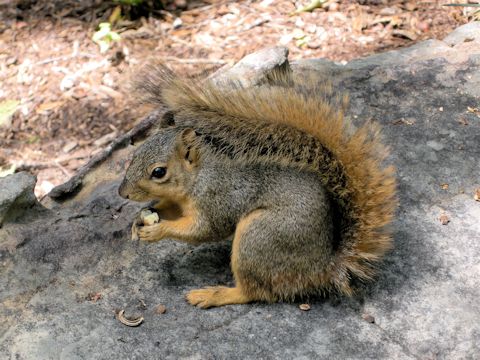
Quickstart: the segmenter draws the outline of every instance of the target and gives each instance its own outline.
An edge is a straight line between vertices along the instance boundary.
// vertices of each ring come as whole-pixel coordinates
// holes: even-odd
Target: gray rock
[[[454,46],[462,43],[466,41],[468,42],[476,40],[476,41],[480,41],[480,22],[476,21],[473,21],[463,26],[462,26],[444,38],[444,42],[450,46]]]
[[[284,47],[273,47],[260,50],[246,56],[231,68],[227,69],[222,69],[218,72],[212,75],[212,79],[219,85],[226,81],[237,81],[244,86],[255,86],[267,80],[270,73],[274,70],[289,70],[288,53],[288,49]]]
[[[299,61],[291,64],[294,71],[315,71],[319,77],[330,77],[338,89],[350,91],[351,103],[346,113],[354,123],[374,119],[382,124],[385,141],[391,148],[390,162],[397,168],[400,205],[394,227],[395,247],[385,259],[375,282],[365,287],[353,298],[310,299],[311,311],[300,311],[297,304],[253,304],[202,310],[192,307],[182,299],[187,290],[208,285],[231,284],[233,280],[229,268],[229,242],[194,247],[174,241],[165,241],[151,245],[129,241],[129,224],[140,206],[120,198],[116,192],[126,157],[136,146],[126,145],[112,150],[108,157],[83,173],[80,189],[42,203],[50,208],[15,226],[19,246],[9,252],[0,250],[0,357],[18,359],[421,359],[477,359],[480,355],[480,241],[480,203],[473,199],[475,189],[480,187],[480,123],[477,115],[465,110],[479,105],[480,41],[459,42],[454,48],[441,41],[428,41],[412,47],[351,62],[344,66],[324,61]],[[115,319],[114,311],[125,308],[128,316],[143,314],[145,322],[137,328],[127,328]],[[155,314],[158,303],[166,306],[166,314]],[[451,219],[445,226],[438,219],[444,213]]]
[[[27,209],[37,204],[37,200],[34,194],[34,189],[36,182],[36,177],[25,172],[21,172],[0,178],[0,228],[5,220],[12,220],[19,217]]]

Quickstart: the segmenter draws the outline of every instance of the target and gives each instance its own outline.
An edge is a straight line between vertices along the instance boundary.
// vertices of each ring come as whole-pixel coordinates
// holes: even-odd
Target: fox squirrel
[[[219,84],[207,79],[202,81],[183,78],[162,65],[156,65],[147,70],[137,85],[144,91],[144,97],[166,109],[157,132],[145,141],[135,152],[119,190],[121,197],[136,201],[157,201],[153,207],[160,217],[160,222],[147,226],[134,226],[141,240],[152,242],[170,238],[195,244],[222,240],[233,234],[231,265],[236,287],[209,287],[188,292],[187,302],[202,308],[259,301],[273,302],[333,291],[347,295],[354,294],[351,279],[370,280],[374,272],[374,265],[391,246],[391,237],[386,226],[392,221],[396,205],[394,168],[382,165],[388,150],[380,143],[378,126],[369,122],[356,130],[343,119],[344,98],[336,97],[331,87],[284,70],[272,72],[265,83],[249,89],[234,81]]]

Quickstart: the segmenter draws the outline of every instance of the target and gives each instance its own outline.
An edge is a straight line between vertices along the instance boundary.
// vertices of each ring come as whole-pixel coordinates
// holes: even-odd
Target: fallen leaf
[[[478,115],[476,116],[480,116],[480,111],[479,109],[475,107],[476,108],[468,106],[467,108],[467,112],[469,112]]]
[[[418,37],[413,31],[398,29],[396,29],[392,31],[392,35],[394,36],[406,38],[413,41],[417,39]]]
[[[406,118],[402,118],[397,120],[396,120],[391,124],[395,125],[399,125],[402,124],[407,125],[411,125],[415,124],[415,120],[410,118],[404,119]]]
[[[307,47],[311,49],[317,49],[321,47],[322,46],[322,42],[318,41],[311,41],[307,43]]]
[[[12,115],[16,112],[20,103],[18,100],[6,100],[1,102],[0,103],[0,126],[8,124],[10,120]]]
[[[68,153],[70,152],[78,146],[78,143],[74,141],[70,141],[64,146],[63,146],[62,150],[64,153]]]
[[[420,22],[416,25],[417,29],[418,29],[423,32],[427,32],[428,31],[430,27],[429,23],[425,21],[422,21]]]
[[[448,190],[449,186],[450,185],[446,183],[442,183],[444,184],[441,184],[441,188],[444,190]]]
[[[114,140],[115,140],[118,135],[119,134],[115,131],[114,131],[110,133],[109,133],[94,141],[93,144],[97,147],[101,147],[108,144],[109,143]]]
[[[113,25],[114,24],[119,20],[121,19],[121,6],[119,5],[117,5],[112,12],[108,19],[108,22]]]
[[[329,6],[326,6],[327,10],[331,12],[335,12],[339,10],[339,4],[335,2],[327,4]]]
[[[325,3],[328,1],[326,0],[312,0],[309,4],[296,10],[292,13],[291,12],[290,16],[304,12],[310,12],[317,8],[322,8]]]
[[[401,11],[398,7],[394,6],[390,7],[385,7],[380,10],[379,14],[382,15],[393,15],[398,13]]]
[[[4,168],[0,167],[0,178],[3,177],[7,177],[5,176],[10,175],[14,173],[16,169],[16,167],[13,163],[12,165],[6,168]]]
[[[63,105],[64,102],[62,101],[56,101],[52,102],[49,102],[41,104],[36,110],[37,113],[40,113],[56,109]]]
[[[384,16],[374,19],[370,24],[371,26],[379,24],[379,23],[386,24],[390,23],[393,19],[393,17],[391,16]]]
[[[417,2],[409,2],[405,4],[405,9],[408,11],[413,11],[417,9],[418,7],[416,3]]]

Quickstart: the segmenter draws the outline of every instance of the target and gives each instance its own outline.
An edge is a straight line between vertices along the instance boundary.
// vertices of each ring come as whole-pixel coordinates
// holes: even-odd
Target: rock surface
[[[212,78],[221,86],[223,81],[237,81],[245,87],[254,86],[263,82],[273,69],[282,70],[289,68],[288,55],[288,49],[283,47],[273,47],[251,54],[247,55],[232,67],[224,71],[221,70],[213,74]]]
[[[4,221],[13,220],[21,216],[25,210],[34,206],[38,203],[33,191],[35,186],[36,181],[35,177],[26,173],[19,173],[10,175],[0,179],[0,227]]]
[[[296,71],[314,70],[318,74],[331,77],[338,89],[349,90],[351,101],[347,114],[354,122],[373,119],[383,124],[385,141],[391,148],[390,160],[398,169],[400,206],[394,228],[395,249],[386,257],[376,282],[352,299],[311,299],[311,311],[300,311],[298,304],[253,304],[200,310],[190,306],[182,298],[187,290],[207,285],[230,284],[229,242],[194,247],[173,241],[165,241],[151,245],[129,241],[129,223],[140,206],[121,199],[116,191],[126,159],[133,148],[127,140],[119,149],[111,149],[110,160],[104,159],[82,175],[83,188],[66,188],[68,199],[43,201],[46,208],[4,225],[0,230],[0,358],[25,359],[403,359],[474,359],[480,356],[480,203],[474,200],[475,189],[480,187],[480,37],[480,23],[473,23],[457,30],[444,41],[429,41],[404,49],[357,60],[342,66],[323,60],[298,61],[290,65]],[[144,315],[145,322],[136,328],[126,327],[116,320],[114,312],[124,308],[127,316]],[[444,226],[439,220],[444,213],[451,221]],[[162,303],[167,311],[160,315],[156,307]]]

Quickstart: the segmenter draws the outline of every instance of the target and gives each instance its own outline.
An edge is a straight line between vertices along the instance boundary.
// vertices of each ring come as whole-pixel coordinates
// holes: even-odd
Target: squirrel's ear
[[[195,143],[197,136],[196,132],[192,128],[188,128],[183,130],[179,137],[177,141],[177,149],[179,153],[181,158],[185,160],[189,165],[195,165],[198,159],[199,153],[198,155],[198,150]]]
[[[166,112],[165,112],[160,120],[159,125],[159,127],[164,128],[170,127],[175,125],[175,121],[174,114],[172,111],[168,111]]]

